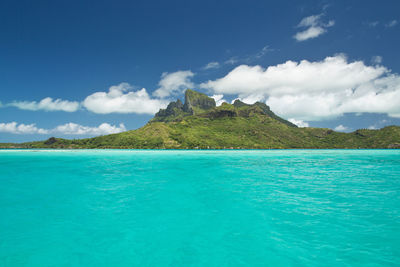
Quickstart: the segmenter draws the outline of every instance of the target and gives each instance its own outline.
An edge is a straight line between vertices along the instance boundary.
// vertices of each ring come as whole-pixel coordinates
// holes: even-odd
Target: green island
[[[225,103],[217,107],[214,99],[204,94],[188,89],[185,93],[185,102],[178,100],[169,104],[166,109],[162,109],[144,126],[138,129],[120,133],[90,138],[72,140],[52,137],[44,141],[20,143],[0,143],[0,148],[52,148],[75,149],[212,149],[322,149],[345,148],[351,149],[360,148],[400,148],[400,126],[389,126],[378,130],[360,129],[350,133],[337,132],[326,128],[314,128],[310,127],[300,128],[288,121],[274,114],[266,104],[259,102],[250,105],[237,100],[232,104]]]

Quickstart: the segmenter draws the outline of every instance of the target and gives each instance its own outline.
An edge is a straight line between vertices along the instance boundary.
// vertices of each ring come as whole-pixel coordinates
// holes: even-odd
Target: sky
[[[20,142],[46,139],[52,136],[67,138],[82,138],[136,129],[144,125],[158,110],[177,98],[183,99],[185,89],[190,88],[204,93],[216,99],[217,103],[230,102],[238,98],[247,103],[264,102],[278,115],[302,127],[324,127],[348,133],[360,128],[378,129],[388,125],[400,125],[400,1],[250,1],[81,1],[14,1],[2,0],[0,6],[0,142]]]

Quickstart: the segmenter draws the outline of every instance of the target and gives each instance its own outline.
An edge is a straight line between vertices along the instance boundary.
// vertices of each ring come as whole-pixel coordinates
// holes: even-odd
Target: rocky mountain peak
[[[179,99],[169,104],[166,109],[161,109],[150,122],[169,122],[182,120],[184,117],[192,115],[197,115],[214,119],[226,117],[247,117],[252,116],[255,114],[260,114],[268,116],[290,127],[297,127],[297,126],[288,121],[281,118],[272,112],[269,106],[261,102],[257,102],[253,104],[247,104],[238,99],[235,100],[233,104],[224,103],[220,106],[216,108],[216,103],[214,99],[202,93],[189,89],[185,90],[185,103],[183,104]]]
[[[188,88],[185,92],[185,103],[183,107],[183,111],[193,114],[196,114],[199,109],[202,110],[208,110],[216,107],[216,103],[215,100],[202,93],[189,89]]]

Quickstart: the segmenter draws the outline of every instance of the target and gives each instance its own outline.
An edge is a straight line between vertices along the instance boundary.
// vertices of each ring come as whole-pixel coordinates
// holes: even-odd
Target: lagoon
[[[367,266],[396,266],[400,260],[400,150],[162,150],[0,150],[0,266]]]

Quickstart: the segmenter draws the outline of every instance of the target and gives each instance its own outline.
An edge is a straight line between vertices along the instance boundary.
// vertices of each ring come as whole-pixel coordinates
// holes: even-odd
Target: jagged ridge
[[[160,109],[160,111],[156,113],[154,118],[150,122],[162,121],[163,122],[178,121],[182,119],[186,116],[196,115],[208,110],[216,107],[215,100],[202,93],[198,92],[189,89],[185,91],[185,103],[183,104],[179,99],[174,102],[170,102],[166,109]]]
[[[227,117],[236,117],[240,116],[247,117],[253,113],[264,114],[285,124],[291,127],[298,127],[290,122],[281,118],[272,112],[269,107],[265,103],[257,102],[251,105],[243,102],[239,100],[235,100],[233,104],[224,103],[219,107],[217,109],[215,100],[202,93],[188,89],[185,92],[185,101],[184,105],[179,98],[177,101],[169,103],[166,109],[161,109],[150,122],[177,122],[188,116],[197,115],[204,117],[216,118]]]

